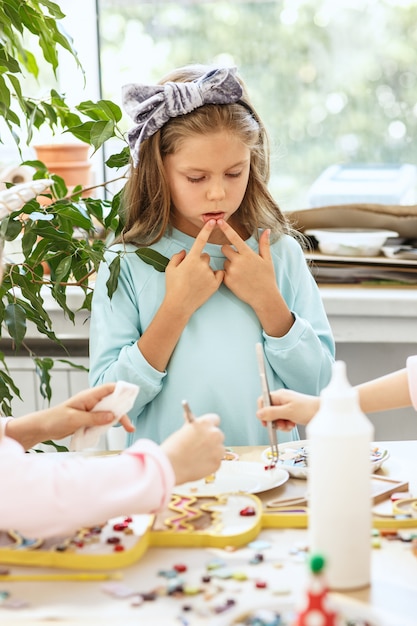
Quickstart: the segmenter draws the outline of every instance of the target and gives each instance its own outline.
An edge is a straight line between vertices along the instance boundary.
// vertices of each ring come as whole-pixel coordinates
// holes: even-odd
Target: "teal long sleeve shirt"
[[[135,405],[129,414],[137,430],[128,436],[128,445],[140,437],[147,437],[159,443],[184,423],[182,401],[187,398],[194,414],[219,413],[226,445],[268,445],[267,430],[256,417],[257,400],[261,393],[255,346],[257,342],[263,342],[269,383],[271,390],[284,387],[316,396],[329,381],[335,354],[334,340],[317,285],[308,267],[299,243],[289,235],[282,235],[279,240],[270,245],[278,287],[294,317],[294,324],[285,336],[277,338],[266,335],[252,308],[240,300],[223,284],[191,317],[180,338],[165,372],[156,371],[141,354],[137,342],[157,312],[165,293],[165,275],[135,255],[135,245],[115,246],[106,253],[108,261],[101,264],[94,290],[90,330],[90,384],[94,386],[109,381],[125,380],[141,386]],[[184,249],[188,252],[196,239],[173,229],[152,247],[168,258]],[[108,265],[114,257],[112,250],[123,250],[117,289],[110,300],[107,293]],[[204,251],[210,255],[212,269],[222,269],[225,259],[220,245],[207,244]],[[298,432],[294,428],[290,433],[278,432],[280,442],[299,439]],[[252,236],[245,243],[258,252],[258,242]]]

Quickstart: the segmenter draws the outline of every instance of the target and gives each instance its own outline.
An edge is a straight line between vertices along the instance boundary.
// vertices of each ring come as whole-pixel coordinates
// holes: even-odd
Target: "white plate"
[[[366,257],[379,255],[382,247],[388,238],[393,237],[397,237],[398,233],[394,231],[356,228],[325,228],[321,229],[310,229],[305,231],[305,234],[314,236],[317,240],[319,249],[322,253],[331,255],[354,256],[364,256]]]
[[[308,440],[301,440],[299,441],[289,442],[279,445],[280,457],[278,464],[280,468],[285,468],[292,477],[306,479],[308,474],[308,468],[305,461],[302,457],[302,449],[304,448],[308,451]],[[377,443],[372,443],[370,452],[371,456],[371,466],[372,472],[376,472],[389,457],[389,452],[379,447]],[[264,463],[269,463],[271,454],[269,446],[262,453],[262,459]],[[300,462],[294,465],[294,457],[299,456]]]
[[[209,496],[226,493],[236,493],[238,492],[255,494],[275,488],[285,483],[289,478],[289,473],[283,468],[277,468],[270,470],[266,470],[263,463],[238,461],[232,462],[223,460],[220,467],[216,474],[213,482],[208,482],[204,479],[196,481],[185,483],[174,488],[174,493],[181,495],[207,495]]]

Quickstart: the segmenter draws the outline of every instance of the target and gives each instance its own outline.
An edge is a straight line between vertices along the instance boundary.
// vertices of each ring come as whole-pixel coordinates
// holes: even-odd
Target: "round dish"
[[[283,468],[276,468],[272,470],[265,471],[265,465],[262,463],[238,461],[233,462],[227,461],[222,461],[220,468],[215,475],[214,480],[206,483],[206,479],[185,483],[174,488],[174,493],[180,495],[193,495],[197,496],[204,495],[209,495],[211,496],[226,493],[249,493],[254,494],[278,487],[285,483],[289,478],[289,473]]]
[[[325,228],[323,229],[310,229],[305,231],[306,235],[314,236],[317,240],[320,251],[324,254],[342,256],[376,256],[380,254],[382,247],[388,238],[393,237],[397,237],[399,233],[388,230],[382,230],[355,228]]]
[[[291,477],[303,479],[307,479],[308,473],[307,461],[308,451],[308,440],[301,440],[299,441],[289,442],[279,445],[280,457],[278,465],[288,471]],[[389,457],[389,451],[382,449],[376,443],[372,443],[370,450],[371,468],[372,472],[376,472]],[[271,456],[271,450],[269,446],[262,453],[262,459],[264,463],[269,463]]]

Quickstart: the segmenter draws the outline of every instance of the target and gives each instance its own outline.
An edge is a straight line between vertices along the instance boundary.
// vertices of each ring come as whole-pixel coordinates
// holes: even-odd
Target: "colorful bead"
[[[116,544],[114,547],[114,551],[117,552],[121,552],[125,550],[125,547],[121,544]]]
[[[177,564],[173,566],[173,568],[176,572],[181,573],[186,572],[187,570],[187,566],[183,564]]]
[[[252,516],[256,515],[256,511],[254,507],[249,506],[247,507],[246,507],[240,511],[239,515],[242,516],[246,517],[247,516]]]

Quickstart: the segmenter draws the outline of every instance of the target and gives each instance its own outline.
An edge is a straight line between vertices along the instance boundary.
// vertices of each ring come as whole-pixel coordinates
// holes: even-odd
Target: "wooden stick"
[[[184,411],[184,417],[185,421],[189,423],[193,423],[195,420],[194,416],[187,401],[183,399],[182,404]]]

